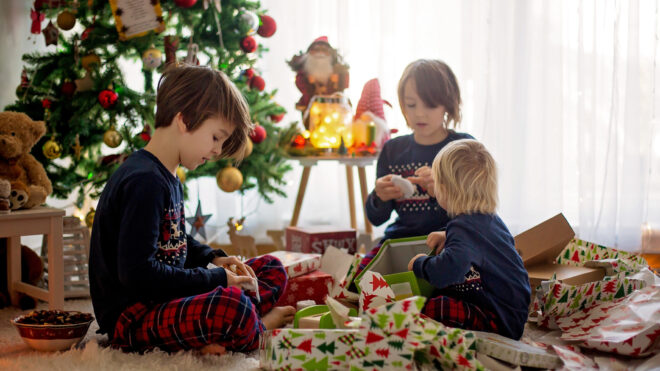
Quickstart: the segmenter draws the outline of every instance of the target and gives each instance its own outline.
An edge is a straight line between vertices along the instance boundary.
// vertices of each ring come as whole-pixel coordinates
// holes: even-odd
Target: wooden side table
[[[63,251],[62,247],[64,210],[45,207],[36,207],[31,209],[14,211],[8,214],[0,214],[0,238],[8,238],[7,249],[7,276],[8,288],[12,304],[17,306],[20,292],[48,302],[50,309],[63,309],[64,300],[63,283]],[[43,289],[21,281],[21,253],[20,242],[21,236],[46,234],[49,266],[49,279],[48,290]]]
[[[303,170],[296,200],[290,226],[296,226],[298,222],[301,207],[312,166],[316,165],[320,161],[336,161],[346,166],[346,171],[351,227],[357,230],[357,225],[356,210],[354,193],[353,166],[357,167],[361,194],[362,198],[362,206],[366,203],[368,192],[366,182],[366,175],[365,166],[370,165],[379,157],[375,156],[368,156],[354,157],[333,155],[333,156],[290,157],[291,159],[296,160],[303,166]],[[364,212],[365,231],[368,235],[372,234],[373,230],[372,226]]]

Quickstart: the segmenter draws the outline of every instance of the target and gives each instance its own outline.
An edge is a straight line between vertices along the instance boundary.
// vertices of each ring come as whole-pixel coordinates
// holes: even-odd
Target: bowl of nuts
[[[91,323],[94,319],[92,314],[75,311],[47,310],[39,310],[17,317],[10,322],[17,328],[19,334],[27,345],[34,349],[42,351],[53,351],[66,350],[79,343],[84,338]]]

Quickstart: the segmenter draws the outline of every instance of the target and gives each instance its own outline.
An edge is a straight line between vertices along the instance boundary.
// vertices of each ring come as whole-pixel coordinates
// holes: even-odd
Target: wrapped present
[[[660,340],[660,287],[653,286],[636,291],[629,295],[610,302],[606,302],[575,313],[567,317],[558,318],[556,322],[562,331],[562,339],[572,341],[581,341],[580,345],[587,348],[616,353],[622,355],[638,357],[647,355],[654,351]]]
[[[545,349],[540,348],[493,333],[477,331],[472,331],[476,336],[477,342],[476,348],[477,352],[486,354],[492,357],[509,363],[514,365],[541,368],[552,369],[560,367],[562,363],[561,359],[555,354]]]
[[[642,288],[646,286],[646,282],[628,277],[621,273],[619,276],[608,277],[602,281],[591,282],[586,284],[574,286],[565,284],[554,280],[542,282],[541,289],[537,294],[537,304],[541,311],[539,318],[539,325],[544,327],[553,328],[557,328],[555,322],[557,318],[565,317],[582,310],[604,302],[609,302],[628,295],[634,291]]]
[[[345,229],[329,226],[314,226],[312,227],[287,227],[286,232],[286,250],[291,251],[309,253],[318,253],[323,254],[329,245],[341,249],[345,249],[351,254],[355,254],[357,247],[357,239],[355,229]]]
[[[355,255],[345,275],[341,279],[336,282],[330,295],[335,299],[339,300],[345,303],[349,302],[354,304],[359,302],[359,295],[354,292],[349,290],[349,285],[353,282],[362,258],[361,256]]]
[[[570,345],[552,345],[552,348],[561,359],[564,364],[563,370],[596,370],[599,368],[592,359],[582,354],[579,347]]]
[[[320,270],[317,270],[300,276],[289,279],[286,287],[282,295],[275,306],[285,306],[290,305],[296,307],[297,301],[309,300],[313,300],[318,304],[323,304],[326,297],[333,286],[333,276]]]
[[[364,341],[358,330],[332,330],[294,329],[276,329],[264,332],[261,336],[259,351],[261,368],[272,370],[292,370],[296,369],[315,370],[327,370],[348,369],[349,363],[353,358],[358,357],[362,354],[361,345]]]
[[[315,254],[284,251],[275,251],[267,254],[276,257],[281,261],[286,270],[288,277],[291,278],[297,277],[316,270],[320,268],[321,264],[321,254]]]
[[[426,280],[416,277],[414,272],[408,270],[408,263],[415,256],[419,254],[429,254],[429,248],[426,244],[426,236],[386,240],[381,246],[376,255],[355,279],[358,284],[358,292],[361,286],[359,283],[369,272],[376,272],[383,276],[383,277],[394,293],[396,300],[401,300],[408,297],[415,296],[422,296],[429,297],[435,288]]]
[[[395,295],[389,284],[380,274],[368,270],[362,277],[358,284],[360,288],[359,307],[361,313],[369,309],[376,308],[384,304],[395,301]]]

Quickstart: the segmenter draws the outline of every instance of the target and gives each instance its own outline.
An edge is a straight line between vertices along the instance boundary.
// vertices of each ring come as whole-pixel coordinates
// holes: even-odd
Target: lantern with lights
[[[347,98],[341,94],[337,93],[332,95],[318,95],[313,97],[305,115],[309,121],[310,141],[315,148],[325,150],[335,150],[340,147],[342,138],[346,147],[350,147],[353,145],[352,120],[352,111]]]

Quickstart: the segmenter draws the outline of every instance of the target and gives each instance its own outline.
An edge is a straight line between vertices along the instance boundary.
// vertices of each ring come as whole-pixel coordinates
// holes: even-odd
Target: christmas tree
[[[35,120],[45,120],[48,132],[34,148],[33,154],[44,166],[53,185],[53,197],[64,198],[77,189],[77,206],[81,206],[86,197],[97,198],[108,178],[130,153],[144,146],[150,138],[155,114],[155,85],[162,70],[173,63],[207,64],[226,73],[241,91],[249,104],[255,128],[244,159],[240,164],[235,164],[231,158],[207,163],[186,174],[180,169],[179,175],[182,180],[203,176],[216,176],[219,187],[228,192],[256,188],[265,201],[272,202],[273,194],[282,195],[283,175],[291,168],[285,161],[284,147],[295,134],[295,123],[286,127],[277,124],[286,111],[273,100],[276,90],[268,91],[255,65],[266,49],[259,44],[260,37],[271,37],[276,30],[276,21],[261,9],[259,2],[240,0],[73,0],[36,0],[31,15],[33,37],[55,46],[55,51],[23,55],[25,64],[20,85],[17,89],[17,101],[4,109],[25,113]],[[141,63],[145,89],[139,91],[129,88],[119,61]]]

